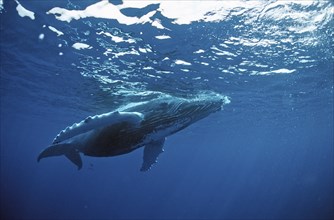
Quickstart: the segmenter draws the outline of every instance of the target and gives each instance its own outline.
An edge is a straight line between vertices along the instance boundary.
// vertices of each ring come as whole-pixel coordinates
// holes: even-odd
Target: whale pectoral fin
[[[41,159],[48,157],[65,155],[68,159],[76,165],[77,165],[78,169],[81,169],[82,165],[82,161],[79,152],[73,146],[72,144],[56,144],[47,148],[40,153],[37,159],[38,163]]]
[[[78,150],[74,148],[73,147],[70,151],[65,154],[66,157],[78,167],[78,169],[79,171],[82,167],[82,160]]]
[[[146,145],[144,149],[143,162],[142,166],[140,170],[141,171],[148,171],[155,162],[156,164],[159,154],[163,152],[163,147],[165,140],[165,138],[164,138],[157,141],[152,142]]]

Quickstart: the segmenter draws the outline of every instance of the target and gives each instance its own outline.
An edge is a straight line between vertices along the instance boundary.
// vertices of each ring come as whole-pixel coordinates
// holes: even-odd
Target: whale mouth
[[[224,103],[222,104],[229,104],[231,101],[229,96],[223,95],[222,94],[211,91],[208,91],[204,90],[206,91],[201,91],[199,92],[195,95],[196,99],[203,101],[207,100],[207,101],[211,100],[215,101],[220,100]]]
[[[206,102],[204,103],[210,102],[212,103],[212,107],[217,104],[221,107],[220,108],[219,110],[223,109],[224,105],[231,103],[231,98],[228,96],[227,96],[217,93],[210,91],[203,91],[197,94],[195,99],[193,100],[200,101]]]

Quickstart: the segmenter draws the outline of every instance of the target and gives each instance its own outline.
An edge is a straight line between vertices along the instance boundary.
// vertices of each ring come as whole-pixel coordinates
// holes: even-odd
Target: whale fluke
[[[147,171],[151,168],[153,164],[157,162],[157,157],[158,159],[159,154],[163,152],[163,146],[165,141],[165,137],[157,141],[153,141],[146,145],[144,148],[143,163],[141,168],[140,171]]]
[[[66,157],[78,167],[78,169],[79,171],[82,167],[82,161],[78,150],[74,148],[72,144],[66,143],[62,144],[56,144],[49,147],[42,151],[39,155],[37,159],[38,163],[41,159],[48,157],[65,155]]]
[[[73,148],[64,155],[72,162],[76,165],[77,165],[79,171],[82,167],[82,160],[78,150]]]

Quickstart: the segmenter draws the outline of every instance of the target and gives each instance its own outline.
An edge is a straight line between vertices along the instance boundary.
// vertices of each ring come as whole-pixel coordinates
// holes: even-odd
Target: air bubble
[[[41,33],[38,38],[40,39],[38,40],[43,40],[45,36],[43,33]]]

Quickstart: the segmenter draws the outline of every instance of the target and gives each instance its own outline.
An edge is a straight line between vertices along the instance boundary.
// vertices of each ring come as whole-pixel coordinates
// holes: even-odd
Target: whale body
[[[64,155],[80,169],[82,168],[82,162],[80,153],[88,156],[99,157],[106,157],[119,155],[128,153],[143,146],[144,148],[143,163],[140,171],[148,171],[156,161],[159,155],[163,151],[163,147],[166,137],[179,131],[199,120],[206,117],[212,113],[219,111],[224,104],[228,103],[227,97],[214,93],[204,94],[199,94],[192,98],[182,98],[165,95],[149,101],[129,104],[111,112],[86,118],[82,121],[66,128],[59,133],[54,139],[52,145],[41,152],[38,157],[38,161],[47,157]]]

